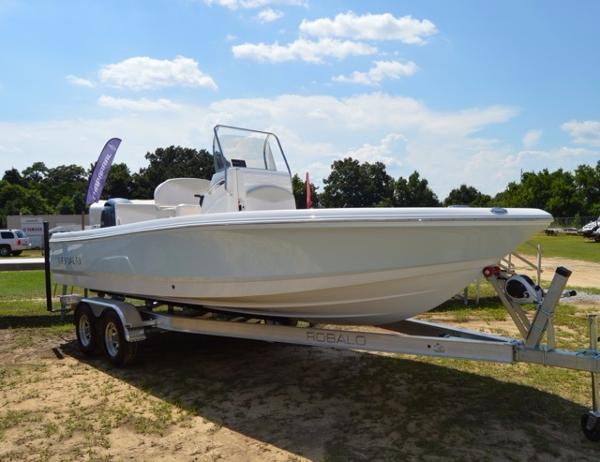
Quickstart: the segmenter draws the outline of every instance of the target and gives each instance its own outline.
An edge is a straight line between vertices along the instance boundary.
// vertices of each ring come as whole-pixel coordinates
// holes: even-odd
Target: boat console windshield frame
[[[283,171],[283,167],[276,151],[279,150],[279,154],[290,177],[291,171],[279,139],[275,133],[226,125],[216,125],[214,128],[213,153],[215,172],[224,171],[227,178],[227,169],[231,167],[242,167],[270,171]],[[219,134],[222,130],[230,133]],[[279,163],[280,168],[276,168]]]

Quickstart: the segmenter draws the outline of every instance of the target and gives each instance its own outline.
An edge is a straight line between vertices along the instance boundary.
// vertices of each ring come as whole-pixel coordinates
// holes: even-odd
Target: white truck
[[[0,257],[17,256],[21,254],[23,250],[28,250],[31,246],[31,241],[24,231],[17,229],[0,229]]]

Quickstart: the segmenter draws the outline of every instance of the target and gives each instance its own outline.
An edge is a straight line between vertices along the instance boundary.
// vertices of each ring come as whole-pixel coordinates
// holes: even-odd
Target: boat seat
[[[181,204],[200,204],[200,197],[206,194],[210,186],[210,181],[204,179],[194,178],[172,178],[158,185],[154,192],[154,202],[157,207],[175,207]]]
[[[180,204],[175,207],[175,216],[187,216],[200,214],[202,209],[201,205],[195,204]]]

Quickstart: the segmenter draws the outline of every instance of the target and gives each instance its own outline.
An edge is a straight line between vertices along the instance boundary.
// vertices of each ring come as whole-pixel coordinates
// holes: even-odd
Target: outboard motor
[[[515,302],[520,304],[539,303],[543,300],[543,292],[540,286],[536,285],[531,278],[526,275],[512,275],[506,282],[505,287],[505,291],[508,297]]]
[[[115,226],[116,224],[116,209],[115,204],[120,203],[130,203],[130,200],[122,198],[110,198],[105,204],[101,212],[101,216],[100,225],[101,228]]]

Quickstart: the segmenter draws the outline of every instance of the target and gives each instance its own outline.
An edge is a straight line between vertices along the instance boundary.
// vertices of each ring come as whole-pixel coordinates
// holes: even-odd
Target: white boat
[[[421,208],[295,209],[289,168],[277,137],[270,133],[216,126],[213,147],[216,171],[212,180],[174,179],[158,187],[152,204],[124,202],[111,205],[106,213],[116,225],[53,235],[50,242],[51,268],[56,282],[88,288],[95,291],[246,314],[336,323],[383,324],[402,320],[436,307],[477,278],[483,268],[494,263],[551,222],[551,214],[535,209],[469,208]]]

